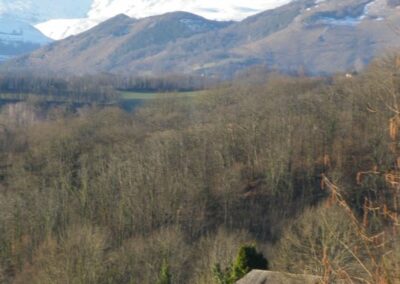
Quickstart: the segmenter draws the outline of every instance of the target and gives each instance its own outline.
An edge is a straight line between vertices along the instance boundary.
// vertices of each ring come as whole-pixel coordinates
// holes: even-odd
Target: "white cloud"
[[[0,16],[11,16],[28,22],[32,24],[57,18],[72,18],[85,17],[89,11],[93,0],[0,0]]]
[[[257,12],[273,8],[290,2],[290,0],[231,0],[227,1],[209,0],[197,1],[199,0],[138,0],[134,1],[120,0],[93,0],[92,9],[88,14],[89,18],[101,19],[105,19],[112,15],[116,15],[120,13],[124,13],[130,16],[139,18],[179,10],[195,13],[211,19],[226,20],[239,20],[244,18]]]

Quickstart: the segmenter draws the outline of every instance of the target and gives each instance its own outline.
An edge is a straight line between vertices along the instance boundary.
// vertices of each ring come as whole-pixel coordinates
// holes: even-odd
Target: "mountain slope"
[[[280,71],[291,72],[306,71],[316,74],[358,70],[364,67],[373,57],[400,47],[400,33],[392,28],[400,25],[400,6],[385,0],[330,0],[323,1],[305,0],[294,2],[290,4],[249,18],[226,29],[217,32],[207,46],[212,46],[212,52],[206,52],[206,47],[199,45],[206,42],[206,38],[191,38],[179,46],[185,49],[180,54],[189,54],[194,48],[199,57],[188,56],[182,60],[176,61],[192,65],[194,70],[208,75],[231,74],[240,69],[252,65],[261,64]],[[177,57],[177,48],[172,47],[157,59],[158,66],[171,57]]]
[[[9,18],[0,18],[0,61],[5,60],[12,57],[31,52],[37,49],[46,44],[51,42],[51,40],[45,36],[39,31],[32,26],[23,22]]]
[[[139,74],[162,74],[166,72],[183,73],[195,73],[210,76],[232,76],[237,70],[260,64],[286,72],[307,71],[316,74],[358,70],[364,67],[372,57],[400,46],[400,33],[391,27],[400,26],[400,4],[398,0],[299,0],[284,6],[255,15],[240,22],[215,22],[187,13],[174,13],[137,20],[124,16],[118,16],[80,35],[58,42],[10,63],[9,66],[44,69],[74,73],[86,73],[107,72]]]
[[[183,12],[175,12],[160,16],[156,16],[138,20],[130,18],[125,15],[119,15],[95,27],[89,31],[52,44],[28,56],[20,58],[14,62],[18,66],[41,68],[48,67],[53,70],[63,72],[92,73],[98,70],[109,71],[130,64],[131,60],[153,56],[165,49],[168,44],[199,34],[223,28],[231,24],[230,22],[224,22],[210,21],[192,14]]]

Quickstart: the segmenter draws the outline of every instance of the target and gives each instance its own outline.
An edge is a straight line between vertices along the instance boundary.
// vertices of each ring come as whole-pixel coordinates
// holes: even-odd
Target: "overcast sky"
[[[290,0],[230,0],[226,1],[218,0],[0,0],[0,14],[6,14],[20,17],[36,23],[53,19],[61,19],[84,18],[88,17],[90,18],[105,19],[120,13],[125,13],[138,18],[178,10],[182,10],[196,13],[209,18],[229,20],[231,19],[238,20],[260,11],[269,9],[290,2]]]

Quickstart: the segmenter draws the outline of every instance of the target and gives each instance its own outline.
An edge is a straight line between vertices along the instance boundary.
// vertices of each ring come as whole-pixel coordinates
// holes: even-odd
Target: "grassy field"
[[[0,100],[6,100],[4,101],[11,100],[24,100],[31,96],[32,96],[32,94],[26,93],[17,93],[19,94],[11,93],[0,93]]]
[[[124,100],[147,100],[165,97],[195,97],[205,93],[206,91],[202,90],[201,91],[181,92],[167,93],[147,92],[121,92],[121,98]]]
[[[145,102],[153,100],[159,98],[194,98],[199,97],[207,92],[205,89],[201,91],[181,92],[163,92],[165,93],[157,92],[120,92],[121,98],[119,105],[121,108],[127,111],[132,111]]]
[[[111,102],[110,105],[116,105],[129,112],[134,110],[141,105],[147,101],[150,101],[159,98],[195,98],[199,97],[208,91],[202,90],[203,91],[181,92],[176,92],[172,93],[164,92],[120,92],[120,99],[117,101]],[[28,100],[32,101],[38,100],[42,102],[57,103],[90,103],[90,101],[86,102],[71,100],[67,100],[69,99],[64,97],[44,96],[39,96],[31,94],[20,94],[0,93],[0,106],[11,102],[24,101]]]
[[[179,92],[120,92],[121,98],[124,101],[131,101],[129,100],[139,101],[148,100],[165,97],[195,97],[205,93],[207,91],[201,90],[203,91]],[[42,100],[55,101],[65,101],[65,98],[56,97],[52,96],[38,96],[33,94],[27,93],[16,94],[12,93],[0,93],[0,100],[25,100],[29,98],[41,98]]]

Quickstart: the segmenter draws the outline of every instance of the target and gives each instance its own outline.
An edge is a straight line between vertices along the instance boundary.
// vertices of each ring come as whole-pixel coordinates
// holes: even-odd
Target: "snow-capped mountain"
[[[285,72],[305,71],[314,74],[328,74],[360,70],[366,66],[371,59],[392,50],[398,50],[400,46],[400,0],[296,0],[286,5],[251,16],[239,22],[219,22],[211,21],[189,13],[178,12],[138,19],[120,15],[106,21],[84,33],[65,39],[8,63],[7,68],[41,70],[75,74],[100,73],[105,72],[137,74],[198,74],[206,76],[232,76],[238,71],[252,66],[259,65]]]
[[[31,25],[21,21],[6,17],[2,17],[4,18],[0,18],[0,62],[14,56],[19,55],[30,52],[46,44],[51,42],[52,40],[43,35],[41,32]]]
[[[11,57],[31,52],[36,49],[52,41],[36,28],[33,25],[55,18],[68,18],[85,17],[91,6],[93,0],[71,0],[65,1],[43,0],[0,0],[0,62]]]
[[[220,1],[210,0],[205,0],[201,1],[195,0],[90,0],[92,3],[85,16],[77,18],[72,18],[68,15],[57,17],[53,17],[48,21],[36,25],[36,27],[49,37],[56,39],[61,39],[85,31],[102,22],[119,14],[125,14],[134,18],[142,18],[154,15],[159,15],[167,12],[180,11],[190,12],[212,20],[240,20],[247,17],[262,11],[278,7],[292,1],[290,0],[253,0],[249,1],[239,0]],[[76,10],[81,14],[86,5]],[[77,1],[70,1],[72,6]],[[39,2],[46,2],[42,0]]]

